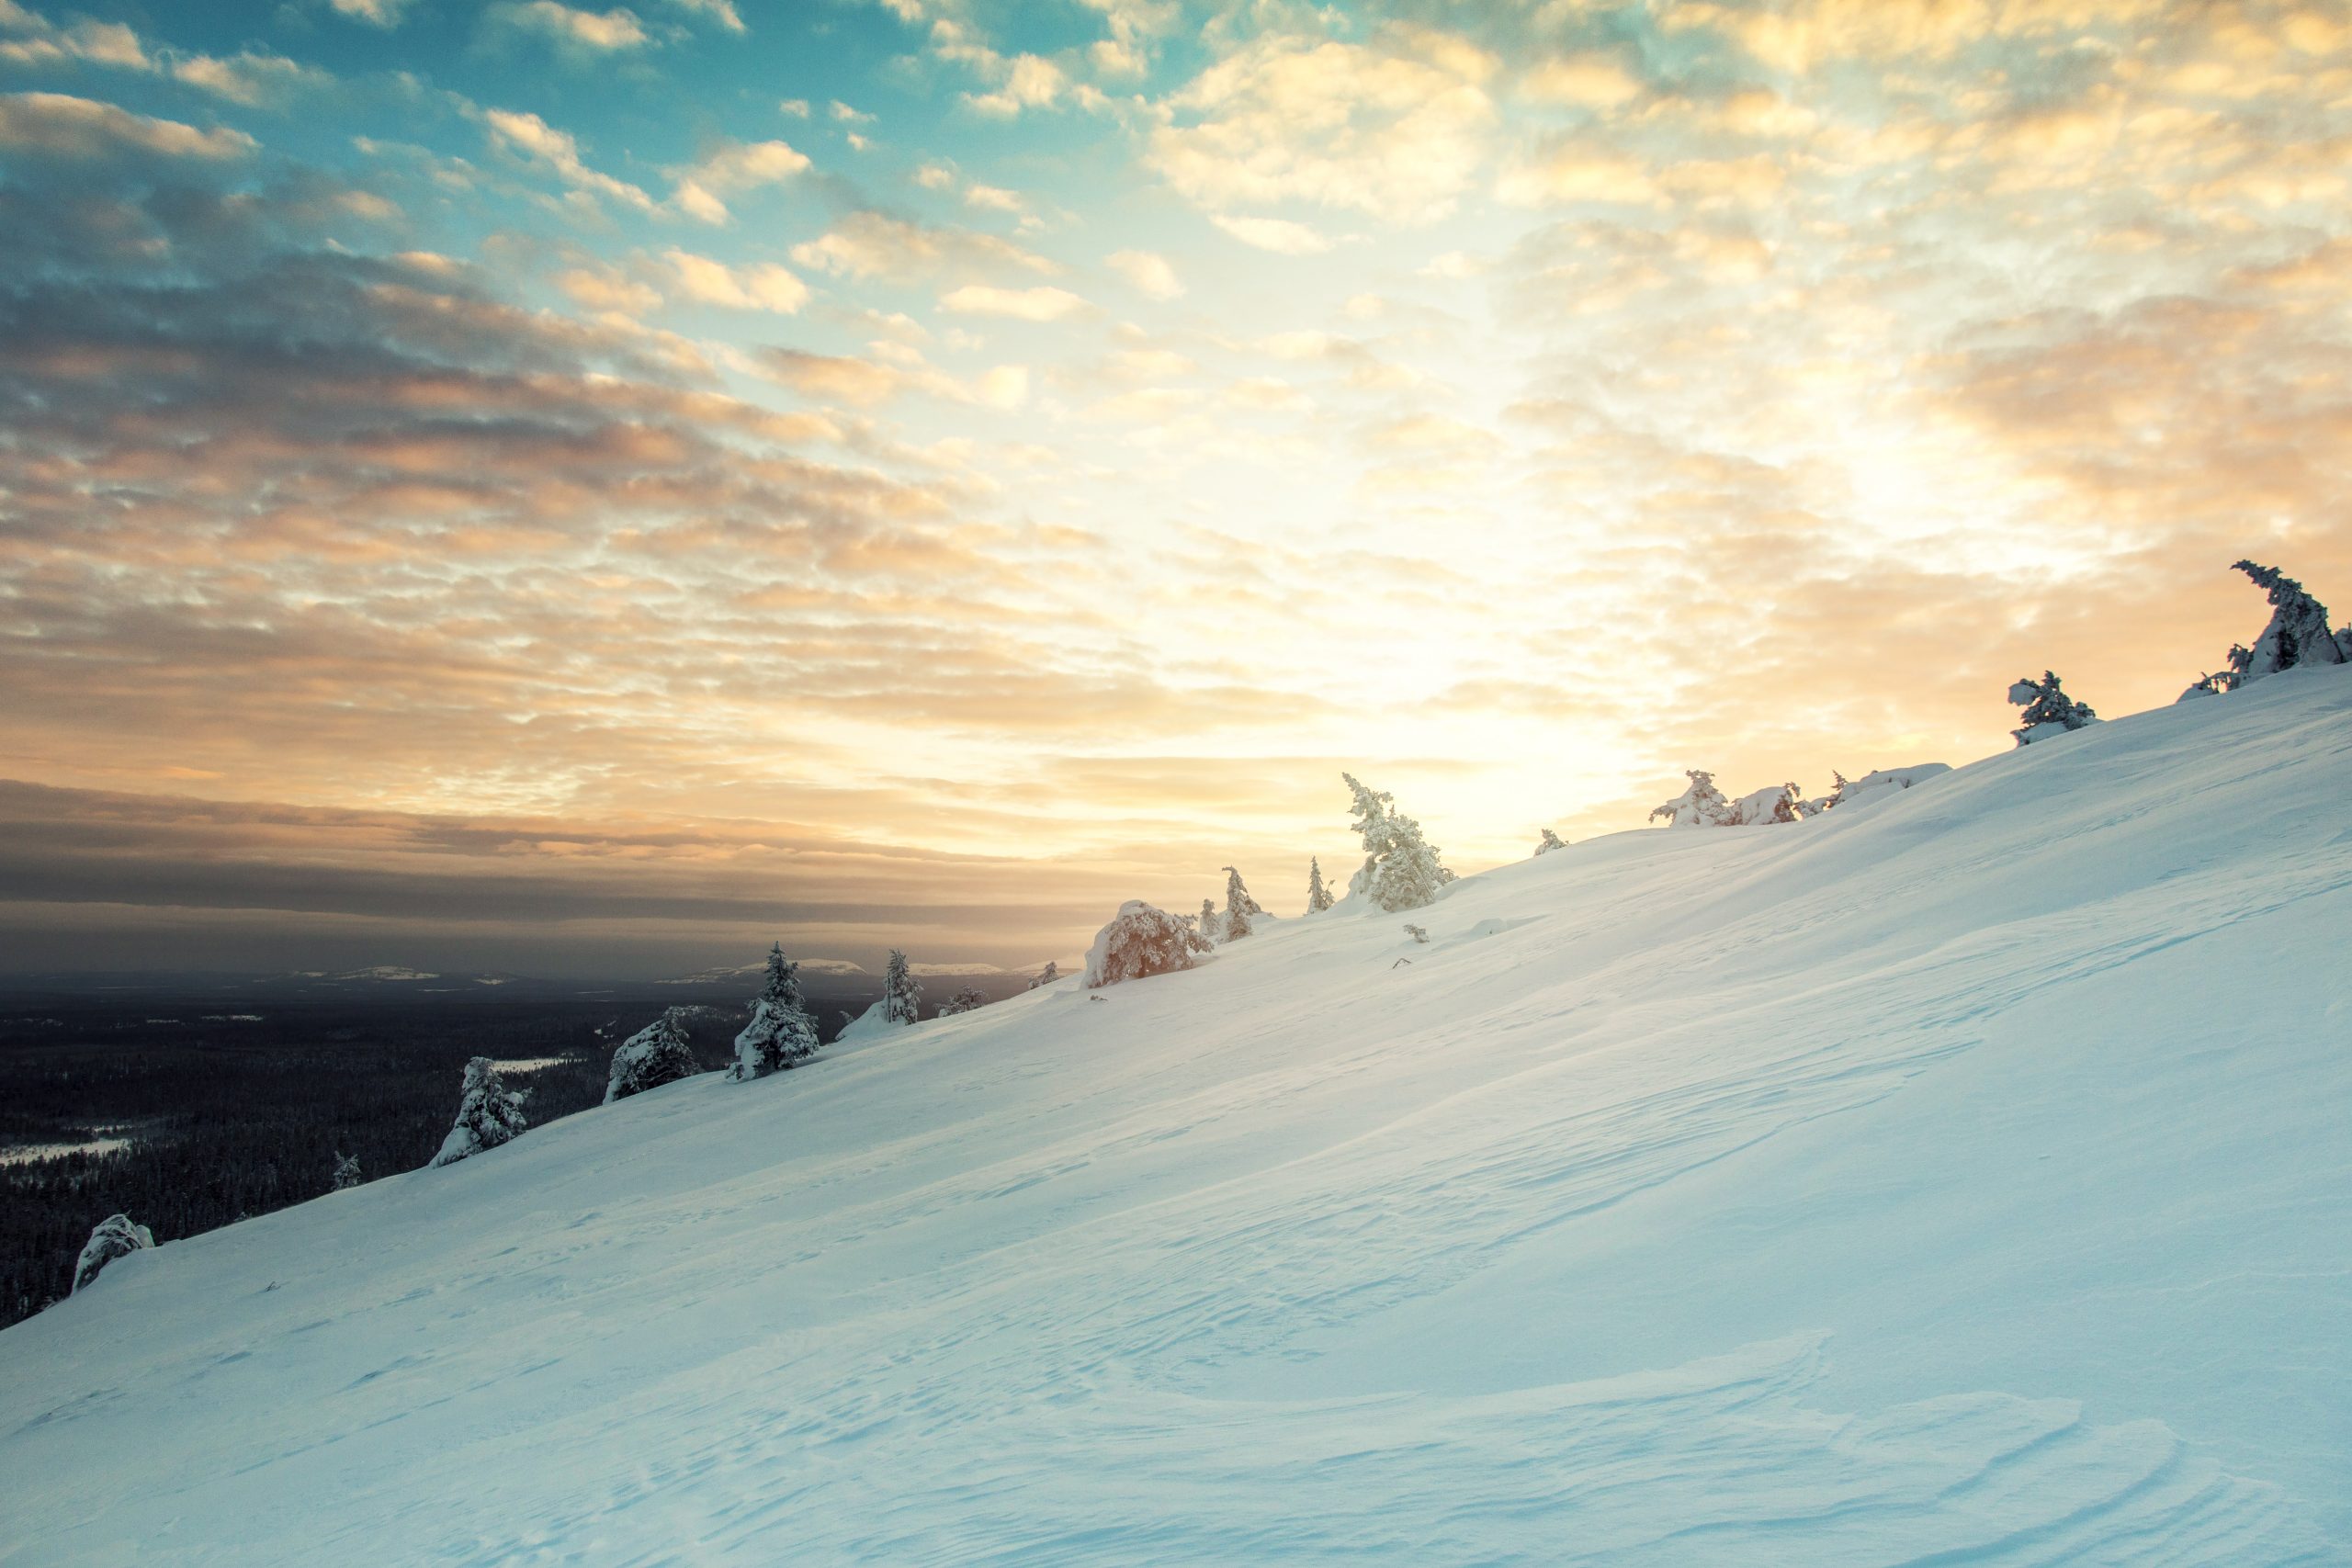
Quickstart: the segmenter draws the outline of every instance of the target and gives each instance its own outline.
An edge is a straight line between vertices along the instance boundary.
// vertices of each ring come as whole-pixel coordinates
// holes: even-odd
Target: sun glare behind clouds
[[[2352,596],[2345,479],[2352,429],[2352,26],[2335,6],[1894,0],[1516,7],[884,5],[242,4],[67,9],[0,0],[0,605],[9,863],[0,927],[28,965],[318,959],[650,973],[780,934],[802,953],[1027,962],[1070,952],[1125,897],[1188,906],[1236,862],[1274,908],[1303,898],[1307,855],[1348,864],[1341,766],[1395,793],[1463,870],[1524,854],[1545,825],[1575,837],[1632,829],[1696,766],[1745,788],[1999,749],[2011,679],[2050,667],[2109,715],[2166,702],[2260,621],[2232,559],[2274,557],[2325,598]]]

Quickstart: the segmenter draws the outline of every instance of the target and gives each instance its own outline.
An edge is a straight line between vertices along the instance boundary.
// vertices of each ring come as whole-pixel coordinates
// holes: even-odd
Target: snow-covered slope
[[[2352,671],[2327,669],[2061,737],[1807,824],[1599,839],[1457,884],[1416,922],[1351,910],[1283,924],[1190,971],[1089,994],[1069,982],[739,1086],[707,1076],[566,1121],[455,1168],[404,1176],[122,1260],[84,1294],[0,1336],[0,1561],[46,1562],[1526,1561],[1655,1564],[2343,1562],[2352,1536]]]

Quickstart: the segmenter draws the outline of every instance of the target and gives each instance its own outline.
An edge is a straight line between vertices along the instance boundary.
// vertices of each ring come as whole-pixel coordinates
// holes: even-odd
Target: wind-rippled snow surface
[[[0,1562],[1346,1562],[2262,1564],[2352,1562],[2352,671],[2327,669],[2073,733],[1804,825],[1621,834],[1463,881],[1414,921],[1356,908],[1273,923],[1195,970],[1087,994],[1073,982],[849,1048],[750,1085],[705,1077],[566,1120],[459,1166],[403,1176],[121,1260],[84,1294],[0,1336]]]

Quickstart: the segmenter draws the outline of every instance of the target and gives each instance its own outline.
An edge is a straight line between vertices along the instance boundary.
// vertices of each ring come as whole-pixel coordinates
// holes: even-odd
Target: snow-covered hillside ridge
[[[2352,1460],[2352,672],[2335,667],[2060,736],[1818,819],[1732,833],[1627,832],[1456,882],[1411,920],[1351,907],[1273,926],[1186,971],[1088,992],[1074,980],[841,1049],[752,1084],[705,1075],[564,1120],[477,1156],[120,1258],[81,1295],[0,1335],[0,1562],[1271,1562],[2273,1563],[2348,1560]]]

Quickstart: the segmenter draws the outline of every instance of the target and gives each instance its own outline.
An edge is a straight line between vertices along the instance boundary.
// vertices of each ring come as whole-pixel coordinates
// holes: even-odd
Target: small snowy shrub
[[[523,1133],[528,1124],[521,1108],[528,1091],[511,1089],[504,1084],[491,1058],[476,1055],[465,1067],[460,1106],[454,1125],[429,1167],[445,1167],[502,1145]]]
[[[901,1026],[915,1024],[921,1018],[922,990],[920,982],[912,974],[905,953],[900,950],[893,949],[889,952],[887,968],[884,1015],[888,1022]]]
[[[1310,857],[1310,878],[1306,913],[1313,914],[1330,908],[1335,901],[1324,882],[1319,870],[1319,860]]]
[[[364,1180],[359,1162],[356,1156],[338,1153],[332,1178],[333,1190],[346,1190],[363,1184]]]
[[[1429,942],[1429,935],[1426,929],[1417,924],[1406,923],[1402,929],[1410,935],[1416,943],[1425,944]]]
[[[1193,953],[1207,946],[1180,919],[1140,900],[1129,900],[1122,906],[1117,915],[1098,932],[1089,952],[1084,983],[1090,989],[1193,966]]]
[[[2060,679],[2047,670],[2040,682],[2026,678],[2014,682],[2008,693],[2008,701],[2022,707],[2020,727],[2011,732],[2018,746],[2084,728],[2098,719],[2090,705],[2074,701],[2062,691]]]
[[[1364,895],[1382,910],[1393,913],[1424,907],[1436,899],[1439,890],[1455,879],[1455,874],[1441,865],[1438,848],[1425,841],[1418,821],[1395,811],[1391,794],[1371,790],[1348,773],[1341,775],[1352,794],[1351,826],[1359,834],[1366,852],[1364,863],[1350,881],[1350,895]]]
[[[126,1215],[118,1213],[96,1224],[77,1258],[70,1293],[77,1293],[91,1282],[112,1260],[136,1251],[153,1247],[154,1244],[149,1228],[131,1222]]]
[[[977,987],[967,986],[959,989],[949,1001],[941,1005],[936,1016],[944,1018],[975,1010],[988,1004],[988,997]]]
[[[1654,809],[1649,815],[1651,820],[1665,818],[1670,827],[1709,827],[1727,825],[1731,819],[1733,807],[1714,783],[1711,772],[1686,769],[1689,784],[1683,794]]]
[[[674,1008],[617,1046],[612,1057],[604,1103],[610,1103],[696,1074],[700,1071]]]
[[[1801,815],[1802,790],[1794,783],[1790,783],[1756,791],[1732,803],[1727,826],[1745,826],[1797,821]]]
[[[729,1075],[741,1082],[794,1066],[818,1050],[817,1030],[797,981],[797,967],[775,942],[767,958],[761,993],[754,1001],[751,1018],[733,1042],[736,1060]]]
[[[1908,789],[1951,770],[1949,764],[1928,763],[1905,768],[1874,771],[1857,780],[1846,780],[1842,774],[1832,773],[1838,787],[1831,796],[1805,805],[1808,814],[1836,807],[1850,809]]]
[[[1051,985],[1060,978],[1057,962],[1049,961],[1039,974],[1029,981],[1026,988],[1032,990]]]
[[[1568,847],[1566,841],[1563,840],[1549,827],[1541,829],[1541,838],[1533,853],[1538,856],[1550,852]]]

